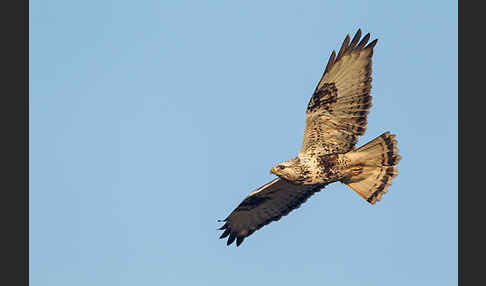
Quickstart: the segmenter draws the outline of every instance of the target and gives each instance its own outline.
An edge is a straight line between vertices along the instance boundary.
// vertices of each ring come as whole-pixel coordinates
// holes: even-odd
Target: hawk
[[[219,229],[224,231],[220,238],[228,237],[227,246],[235,241],[238,247],[247,236],[273,221],[277,221],[298,207],[314,194],[329,184],[338,181],[344,183],[370,204],[374,204],[379,201],[398,172],[396,166],[401,158],[398,154],[397,142],[394,135],[386,132],[359,148],[355,147],[359,136],[365,133],[367,122],[367,115],[371,107],[372,55],[377,39],[369,43],[370,33],[361,38],[360,28],[352,39],[347,35],[338,53],[333,50],[323,74],[307,106],[305,127],[303,143],[300,151],[295,158],[278,164],[269,171],[279,177],[250,193],[223,222],[223,226]]]

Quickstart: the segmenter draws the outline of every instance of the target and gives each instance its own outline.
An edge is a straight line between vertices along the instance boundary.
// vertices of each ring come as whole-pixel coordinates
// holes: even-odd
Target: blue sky
[[[270,285],[457,285],[457,1],[88,1],[31,0],[30,9],[30,285]],[[239,247],[227,247],[219,235],[217,219],[224,219],[249,192],[275,178],[268,172],[274,164],[295,157],[302,143],[305,108],[333,49],[338,49],[347,33],[354,34],[358,27],[378,40],[373,59],[373,102],[366,134],[360,138],[358,146],[389,130],[397,135],[402,160],[398,166],[400,173],[382,200],[372,207],[343,184],[332,184],[289,215],[253,234]]]

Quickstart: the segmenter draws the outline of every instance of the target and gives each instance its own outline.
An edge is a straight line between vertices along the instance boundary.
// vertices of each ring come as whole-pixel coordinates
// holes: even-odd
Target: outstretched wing
[[[372,61],[373,47],[378,43],[376,39],[366,46],[371,34],[366,34],[360,42],[361,30],[358,31],[351,41],[349,35],[347,35],[337,55],[333,49],[324,73],[311,98],[306,111],[306,125],[303,144],[300,153],[317,155],[336,153],[344,153],[352,150],[356,143],[358,136],[364,134],[367,123],[367,115],[371,106],[371,98],[370,93],[371,85]]]
[[[286,215],[293,210],[297,208],[316,192],[320,190],[323,186],[296,185],[283,179],[278,178],[259,188],[253,192],[239,204],[237,208],[224,220],[225,224],[219,229],[225,231],[220,237],[220,239],[228,236],[227,245],[229,245],[236,240],[236,245],[239,246],[247,236],[251,235],[255,231],[268,224],[273,221],[278,221],[281,217]]]

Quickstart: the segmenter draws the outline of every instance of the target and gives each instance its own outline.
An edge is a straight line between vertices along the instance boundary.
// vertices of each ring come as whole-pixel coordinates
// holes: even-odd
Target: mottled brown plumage
[[[271,172],[279,177],[251,193],[224,221],[226,223],[219,229],[224,231],[220,238],[228,237],[227,245],[235,242],[238,247],[247,236],[272,221],[276,221],[298,207],[310,197],[330,183],[341,181],[370,203],[373,204],[379,201],[398,172],[395,166],[400,160],[395,136],[387,132],[357,149],[355,147],[359,136],[365,133],[367,122],[367,116],[371,106],[372,56],[377,40],[368,43],[370,36],[369,32],[361,40],[361,30],[358,30],[352,40],[347,35],[337,55],[333,50],[323,75],[310,99],[306,111],[306,123],[302,147],[296,158],[281,163],[272,168]]]

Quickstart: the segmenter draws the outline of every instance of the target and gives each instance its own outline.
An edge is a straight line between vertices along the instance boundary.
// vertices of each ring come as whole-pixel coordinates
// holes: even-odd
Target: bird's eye
[[[281,170],[285,168],[285,166],[281,165],[280,165],[277,167]]]

